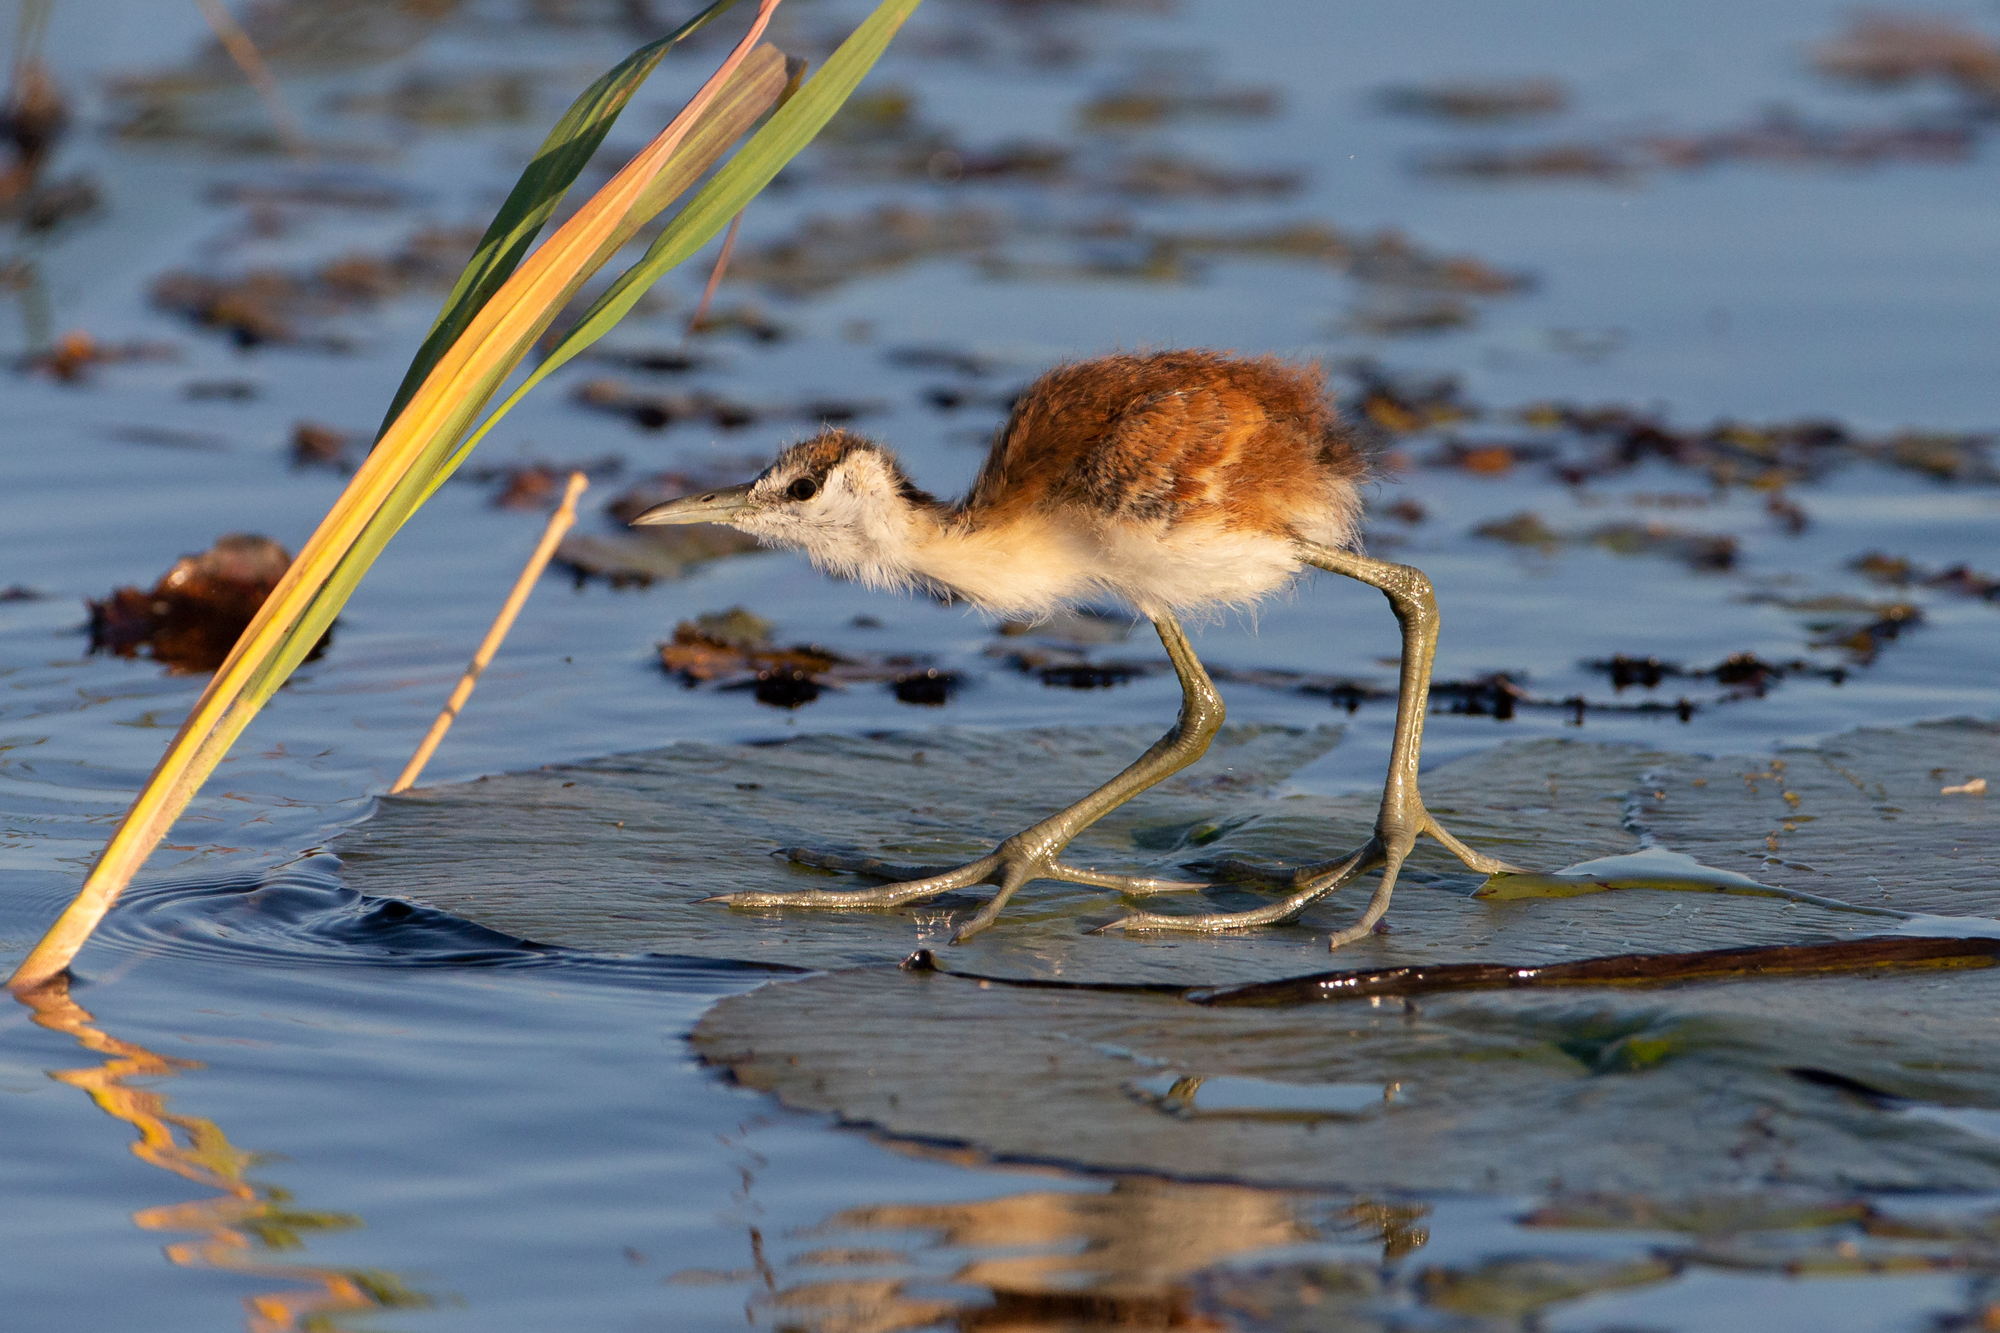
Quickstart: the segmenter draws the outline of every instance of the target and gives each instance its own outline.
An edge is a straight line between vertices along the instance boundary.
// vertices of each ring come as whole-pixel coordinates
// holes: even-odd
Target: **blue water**
[[[272,702],[77,965],[73,998],[95,1021],[0,1016],[0,1273],[10,1324],[163,1330],[298,1326],[300,1305],[256,1313],[261,1294],[342,1290],[340,1273],[393,1273],[339,1318],[386,1329],[833,1327],[790,1296],[822,1274],[811,1229],[864,1205],[958,1203],[1123,1187],[1091,1175],[1001,1167],[788,1113],[697,1068],[681,1037],[712,1000],[775,979],[748,968],[556,953],[347,893],[325,852],[399,770],[539,533],[539,516],[499,510],[470,482],[446,488],[391,548],[343,615],[333,649]],[[1143,222],[1198,230],[1317,219],[1360,232],[1396,225],[1425,247],[1536,274],[1529,294],[1478,301],[1472,328],[1408,340],[1352,332],[1356,283],[1321,267],[1222,259],[1190,286],[1109,279],[998,282],[961,257],[936,258],[793,303],[730,285],[794,330],[776,346],[722,341],[699,386],[756,400],[838,395],[884,400],[875,428],[935,490],[962,488],[996,412],[934,413],[918,395],[947,376],[890,365],[886,348],[950,343],[1006,363],[983,387],[1008,388],[1057,358],[1138,345],[1199,344],[1460,374],[1469,398],[1501,408],[1552,397],[1659,407],[1676,424],[1831,415],[1861,431],[1994,429],[2000,334],[1990,141],[1967,162],[1844,169],[1737,164],[1626,180],[1472,186],[1413,174],[1412,157],[1444,147],[1741,124],[1778,101],[1825,120],[1883,122],[1947,105],[1939,88],[1863,93],[1813,77],[1803,50],[1842,29],[1845,5],[1313,4],[1023,9],[931,0],[911,34],[989,33],[988,58],[893,52],[877,73],[971,143],[1072,135],[1071,108],[1147,58],[1282,92],[1277,119],[1152,129],[1145,141],[1230,164],[1301,168],[1302,192],[1284,200],[1111,203],[1027,188],[805,182],[759,201],[744,221],[745,246],[889,199],[929,208],[977,201],[1057,217],[1122,206]],[[237,350],[146,305],[148,281],[166,268],[290,266],[391,246],[424,222],[482,222],[570,92],[642,39],[615,23],[618,6],[469,4],[406,54],[349,69],[278,66],[291,100],[351,175],[411,191],[397,210],[292,209],[272,236],[209,187],[295,178],[282,160],[110,136],[109,77],[185,62],[205,33],[197,7],[56,4],[45,53],[78,111],[54,170],[94,172],[108,196],[104,215],[30,250],[46,272],[57,329],[173,343],[179,359],[101,367],[81,386],[24,373],[0,381],[0,579],[46,595],[0,607],[0,966],[11,967],[67,899],[202,684],[148,662],[85,656],[81,599],[154,578],[225,531],[260,530],[297,549],[341,488],[339,475],[290,467],[285,440],[299,418],[370,429],[437,303],[421,292],[333,321],[354,351]],[[1812,526],[1786,537],[1743,490],[1664,517],[1741,539],[1740,567],[1724,577],[1593,549],[1524,554],[1471,536],[1477,523],[1534,508],[1558,528],[1659,515],[1658,494],[1706,495],[1702,477],[1656,465],[1575,493],[1527,467],[1500,478],[1423,468],[1376,498],[1417,497],[1431,517],[1378,549],[1426,568],[1446,608],[1440,677],[1506,669],[1552,698],[1608,689],[1582,662],[1618,652],[1707,664],[1739,650],[1779,659],[1806,651],[1799,616],[1749,594],[1899,596],[1921,604],[1927,621],[1839,687],[1807,679],[1687,722],[1600,713],[1578,734],[1561,712],[1431,720],[1432,763],[1521,736],[1573,734],[1710,751],[1757,751],[1873,723],[1995,713],[1996,608],[1941,592],[1874,590],[1844,565],[1870,548],[2000,574],[2000,492],[1861,465],[1792,492]],[[990,627],[965,612],[828,583],[789,555],[750,555],[639,593],[546,580],[425,777],[437,782],[668,743],[917,726],[1168,721],[1171,677],[1095,692],[1056,691],[992,665]],[[739,603],[778,623],[780,638],[857,651],[922,651],[972,681],[939,715],[864,687],[789,714],[666,681],[651,652],[681,618]],[[1559,1327],[1799,1328],[1904,1328],[1975,1299],[1963,1277],[1848,1279],[1862,1289],[1712,1273],[1560,1308]],[[1374,595],[1325,581],[1199,632],[1211,663],[1389,679],[1394,629]],[[480,450],[484,462],[624,455],[628,476],[773,450],[797,425],[646,432],[571,404],[573,385],[612,367],[577,364],[541,390]],[[390,89],[411,70],[538,69],[536,108],[522,122],[414,129],[329,109],[336,93]],[[938,1229],[838,1241],[902,1256],[839,1266],[845,1280],[890,1282],[910,1327],[946,1322],[995,1298],[963,1271],[991,1254]],[[1573,110],[1540,126],[1462,129],[1377,112],[1381,84],[1550,73],[1569,83]],[[1405,1266],[1464,1263],[1539,1243],[1511,1221],[1530,1200],[1428,1200],[1430,1242]],[[1366,706],[1343,744],[1294,780],[1305,791],[1359,790],[1380,779],[1390,715]],[[148,1212],[206,1199],[349,1216],[275,1249],[227,1218]],[[698,82],[715,49],[669,61],[612,141],[630,147]],[[152,1053],[98,1096],[47,1073],[92,1067],[89,1030]],[[1326,700],[1230,685],[1234,719],[1317,723]],[[671,279],[679,308],[620,331],[625,345],[673,345],[704,270]],[[796,2],[782,41],[804,50],[860,8]],[[131,1119],[165,1114],[177,1149],[135,1158]],[[249,381],[248,401],[191,401],[190,381]],[[1044,37],[1072,43],[1074,63],[1041,65],[1018,54]],[[255,99],[225,90],[216,114],[257,125]],[[1083,1244],[1058,1226],[1025,1248],[1047,1258]],[[186,432],[179,446],[135,441],[134,426]],[[216,1133],[255,1162],[199,1153]],[[1990,7],[1941,7],[1993,32]],[[401,1284],[422,1302],[368,1314]],[[1294,1199],[1301,1218],[1351,1202]],[[1380,1255],[1378,1234],[1338,1251]],[[1587,1242],[1636,1253],[1644,1237]]]

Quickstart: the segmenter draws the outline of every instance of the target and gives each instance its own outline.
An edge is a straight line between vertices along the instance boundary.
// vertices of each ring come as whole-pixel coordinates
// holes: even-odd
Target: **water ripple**
[[[93,942],[127,956],[161,956],[229,964],[436,969],[561,969],[567,980],[595,979],[664,990],[708,992],[719,983],[742,983],[766,975],[807,970],[768,964],[657,954],[618,957],[553,947],[497,932],[430,907],[360,894],[339,881],[339,858],[321,852],[262,872],[157,883],[132,889],[98,930]]]

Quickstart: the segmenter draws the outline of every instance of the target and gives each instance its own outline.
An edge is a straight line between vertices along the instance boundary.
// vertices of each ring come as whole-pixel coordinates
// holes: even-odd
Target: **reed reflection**
[[[1326,1262],[1372,1291],[1380,1267],[1425,1244],[1424,1207],[1372,1202],[1337,1203],[1326,1198],[1221,1184],[1187,1184],[1130,1176],[1101,1192],[1037,1191],[972,1202],[876,1205],[842,1211],[794,1239],[827,1242],[758,1267],[766,1280],[747,1310],[753,1322],[800,1333],[879,1333],[941,1325],[971,1332],[1221,1328],[1204,1293],[1203,1274],[1249,1255],[1301,1245],[1355,1246],[1359,1250]],[[725,1276],[688,1273],[682,1282]],[[912,1249],[897,1245],[916,1234]]]
[[[430,1306],[432,1298],[408,1288],[396,1274],[377,1270],[337,1269],[273,1261],[267,1255],[302,1248],[310,1233],[360,1227],[363,1220],[350,1214],[295,1209],[288,1191],[246,1178],[260,1155],[236,1147],[212,1120],[169,1112],[165,1095],[129,1085],[134,1080],[168,1077],[204,1067],[197,1061],[162,1056],[142,1046],[110,1036],[70,996],[66,977],[32,991],[14,993],[41,1027],[67,1035],[106,1060],[95,1066],[50,1072],[49,1077],[85,1092],[101,1111],[136,1128],[132,1152],[146,1163],[218,1192],[215,1197],[141,1210],[132,1215],[137,1226],[149,1231],[191,1233],[193,1239],[168,1242],[163,1251],[175,1265],[222,1270],[297,1285],[297,1289],[262,1292],[244,1298],[246,1333],[324,1333],[342,1328],[340,1315]]]

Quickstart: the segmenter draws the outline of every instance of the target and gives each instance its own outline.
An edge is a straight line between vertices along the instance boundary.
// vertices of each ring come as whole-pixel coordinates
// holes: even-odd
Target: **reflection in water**
[[[212,1120],[167,1112],[165,1095],[128,1086],[129,1080],[159,1078],[202,1067],[199,1062],[162,1056],[138,1045],[113,1038],[94,1025],[93,1016],[69,998],[67,980],[15,996],[32,1010],[37,1025],[72,1036],[84,1048],[107,1057],[99,1066],[50,1072],[53,1079],[85,1091],[102,1111],[138,1129],[132,1152],[143,1161],[220,1192],[215,1198],[140,1210],[132,1219],[145,1230],[194,1233],[195,1239],[169,1243],[164,1250],[171,1262],[303,1284],[303,1289],[260,1293],[245,1298],[247,1333],[297,1333],[340,1328],[336,1317],[344,1313],[429,1306],[430,1297],[408,1289],[395,1274],[374,1270],[339,1270],[267,1261],[264,1253],[303,1248],[302,1234],[362,1226],[357,1216],[293,1209],[287,1191],[248,1180],[245,1174],[259,1156],[235,1147]]]
[[[800,1333],[882,1333],[943,1324],[966,1330],[1188,1329],[1221,1328],[1198,1297],[1197,1275],[1252,1253],[1302,1245],[1380,1248],[1380,1256],[1352,1251],[1341,1257],[1367,1280],[1378,1266],[1423,1245],[1428,1235],[1418,1222],[1429,1209],[1364,1201],[1343,1208],[1324,1198],[1228,1185],[1187,1184],[1130,1176],[1101,1192],[1045,1191],[971,1202],[871,1206],[841,1211],[807,1233],[808,1239],[827,1243],[791,1256],[766,1274],[766,1290],[751,1303],[753,1321]],[[919,1233],[922,1254],[884,1245],[885,1233]],[[940,1253],[957,1266],[947,1276],[925,1261]]]
[[[2000,1329],[1998,1212],[1953,1201],[1934,1214],[1917,1198],[1899,1202],[1899,1213],[1857,1198],[1840,1205],[1778,1193],[1679,1200],[1593,1195],[1545,1205],[1504,1232],[1424,1261],[1432,1210],[1429,1205],[1127,1176],[1101,1191],[1047,1190],[967,1202],[888,1204],[847,1209],[787,1239],[803,1243],[786,1252],[751,1228],[752,1270],[677,1273],[676,1282],[738,1282],[750,1287],[749,1324],[783,1333],[888,1333],[943,1327],[963,1333],[1142,1333],[1147,1330],[1391,1333],[1423,1327],[1487,1333],[1546,1327],[1552,1311],[1565,1306],[1565,1327],[1654,1327],[1653,1315],[1700,1309],[1718,1280],[1738,1284],[1742,1304],[1811,1312],[1812,1327],[1840,1327],[1857,1289],[1808,1278],[1972,1278],[1961,1287],[1931,1286],[1921,1298],[1937,1304],[1937,1329]],[[901,1144],[898,1149],[975,1164],[976,1156]]]

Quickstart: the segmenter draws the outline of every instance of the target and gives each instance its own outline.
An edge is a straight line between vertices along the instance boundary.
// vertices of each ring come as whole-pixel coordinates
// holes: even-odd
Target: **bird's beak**
[[[750,499],[752,484],[744,484],[697,495],[685,497],[654,506],[630,520],[630,526],[651,525],[680,525],[706,523],[726,523],[753,506]]]

